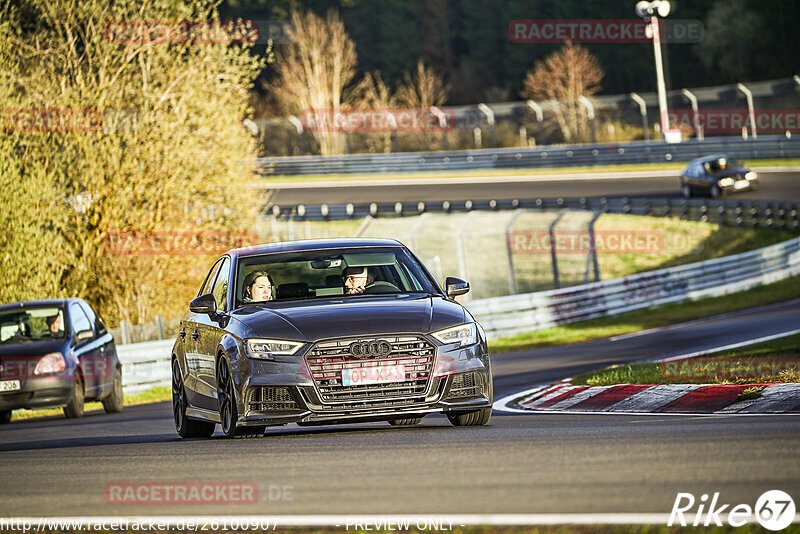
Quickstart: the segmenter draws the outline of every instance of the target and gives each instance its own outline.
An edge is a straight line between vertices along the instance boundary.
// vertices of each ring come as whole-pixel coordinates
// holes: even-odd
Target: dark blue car
[[[9,422],[14,409],[53,407],[63,407],[65,415],[70,418],[83,416],[84,402],[88,400],[101,400],[105,411],[111,413],[121,411],[123,406],[122,373],[114,341],[99,315],[83,300],[76,298],[29,301],[0,306],[0,424]]]

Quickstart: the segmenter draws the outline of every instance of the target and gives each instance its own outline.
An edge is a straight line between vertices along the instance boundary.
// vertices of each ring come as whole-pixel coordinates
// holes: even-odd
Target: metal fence
[[[117,354],[122,365],[124,394],[129,394],[159,386],[169,386],[171,379],[171,370],[170,366],[171,350],[175,339],[167,340],[135,343],[126,345],[117,344]]]
[[[610,165],[644,163],[685,162],[699,156],[721,152],[733,157],[743,159],[800,157],[800,137],[787,137],[782,134],[748,139],[736,136],[711,138],[703,141],[691,140],[680,143],[652,142],[639,142],[517,148],[428,152],[359,154],[331,156],[303,156],[258,158],[257,163],[260,173],[266,175],[351,174],[451,171],[485,169],[536,168],[548,167]]]
[[[800,237],[785,242],[749,252],[702,262],[559,290],[486,299],[467,303],[467,307],[484,328],[490,339],[514,335],[543,328],[647,308],[654,306],[734,293],[759,285],[779,281],[800,274]]]

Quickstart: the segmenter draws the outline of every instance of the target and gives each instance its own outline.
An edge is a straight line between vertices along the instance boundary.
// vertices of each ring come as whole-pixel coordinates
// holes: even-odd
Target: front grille
[[[480,395],[482,387],[482,381],[480,375],[475,372],[456,374],[453,378],[447,398],[470,397]]]
[[[344,403],[358,401],[353,407],[365,407],[364,402],[370,403],[368,407],[373,407],[372,403],[389,399],[400,399],[400,404],[409,404],[423,401],[432,375],[435,352],[435,347],[421,336],[399,335],[354,338],[343,338],[316,343],[306,355],[308,366],[323,402],[328,403]],[[404,365],[405,380],[385,383],[343,386],[342,381],[342,370],[367,367],[385,366]],[[348,348],[351,343],[358,341],[375,341],[386,340],[391,346],[391,351],[385,356],[356,357],[350,354]]]
[[[291,396],[287,387],[267,386],[253,386],[250,390],[249,406],[250,410],[255,412],[276,411],[288,411],[300,409]]]

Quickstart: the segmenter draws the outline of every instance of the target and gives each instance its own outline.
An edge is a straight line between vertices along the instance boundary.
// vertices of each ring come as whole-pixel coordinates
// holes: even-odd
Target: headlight
[[[270,360],[276,355],[293,355],[306,343],[292,341],[268,339],[247,339],[247,346],[248,356],[252,358]]]
[[[719,180],[718,184],[723,187],[730,186],[734,184],[734,179],[729,177],[727,177]]]
[[[745,178],[748,180],[753,180],[757,179],[757,173],[753,171],[750,171],[745,174]]]
[[[34,375],[49,374],[57,373],[65,370],[66,363],[62,353],[52,353],[44,356],[39,360],[34,370]]]
[[[477,331],[475,323],[469,323],[441,330],[432,334],[436,339],[445,344],[458,343],[457,347],[461,347],[471,345],[477,343]]]

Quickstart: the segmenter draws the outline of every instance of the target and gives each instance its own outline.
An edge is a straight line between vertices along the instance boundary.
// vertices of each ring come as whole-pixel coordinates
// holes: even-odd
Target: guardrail
[[[534,330],[666,304],[712,296],[719,296],[748,289],[758,285],[775,282],[800,274],[800,237],[785,242],[736,255],[660,270],[642,273],[608,281],[598,282],[556,290],[477,300],[465,304],[484,328],[489,339],[514,335]],[[170,358],[173,339],[117,346],[117,351],[123,366],[123,386],[126,394],[158,386],[169,386],[171,377]]]
[[[737,137],[716,137],[703,140],[690,140],[682,143],[642,142],[511,148],[429,152],[360,154],[329,156],[266,157],[257,159],[258,173],[265,175],[351,174],[452,171],[463,170],[584,166],[688,161],[699,156],[720,152],[736,158],[777,158],[800,157],[800,138],[774,135],[748,139]]]
[[[169,386],[171,382],[171,370],[170,366],[171,350],[175,340],[155,341],[131,344],[117,345],[117,354],[122,365],[123,389],[125,394],[129,394],[159,386]]]
[[[612,213],[659,216],[676,216],[686,219],[737,226],[774,228],[800,231],[800,204],[789,202],[694,198],[599,197],[599,198],[514,199],[479,201],[409,202],[329,205],[325,204],[313,206],[308,205],[274,206],[271,212],[275,217],[299,220],[323,220],[356,219],[368,216],[377,217],[388,217],[420,215],[427,212],[465,212],[477,210],[504,210],[526,208],[545,210],[576,209]]]
[[[732,256],[628,276],[618,279],[542,292],[484,299],[467,303],[467,307],[484,328],[489,339],[514,335],[552,326],[628,312],[653,306],[680,302],[705,297],[724,295],[759,285],[778,281],[800,274],[800,237],[785,242]]]

